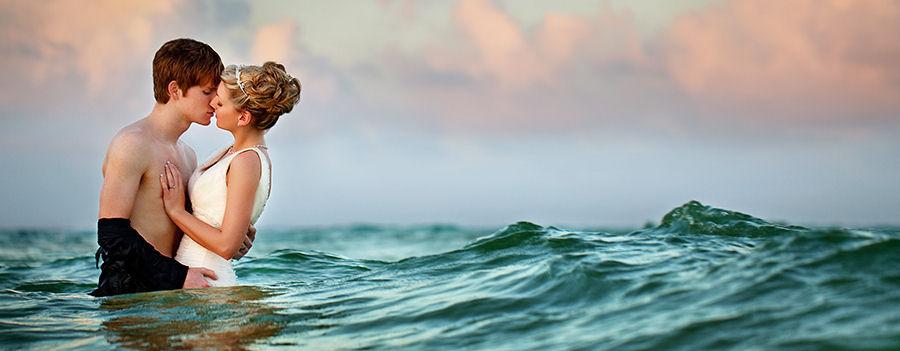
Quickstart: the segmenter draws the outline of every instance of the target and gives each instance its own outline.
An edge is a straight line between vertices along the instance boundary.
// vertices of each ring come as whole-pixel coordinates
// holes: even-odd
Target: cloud
[[[652,31],[640,31],[639,21],[627,6],[598,5],[589,11],[534,11],[528,15],[506,2],[479,0],[426,4],[407,1],[370,2],[366,11],[335,3],[276,8],[241,2],[206,3],[138,2],[125,5],[110,1],[87,4],[60,0],[36,3],[18,2],[4,8],[2,55],[0,102],[8,106],[24,106],[45,96],[72,96],[71,102],[93,97],[116,100],[104,113],[145,113],[149,101],[149,61],[159,44],[174,37],[187,36],[210,42],[226,61],[256,63],[279,60],[304,82],[304,103],[299,111],[335,111],[350,105],[356,122],[386,127],[485,132],[534,130],[546,132],[597,131],[615,124],[631,128],[690,129],[700,124],[780,120],[820,120],[830,127],[852,119],[894,118],[900,103],[900,45],[887,34],[900,30],[900,2],[874,1],[794,1],[778,12],[753,1],[727,1],[671,16],[675,20]],[[228,20],[240,12],[253,12],[257,18]],[[60,13],[81,13],[77,16],[56,16]],[[335,124],[347,124],[345,119],[334,118]]]
[[[900,105],[900,42],[887,33],[900,32],[900,3],[889,1],[795,1],[776,11],[762,2],[742,0],[726,1],[679,14],[669,24],[652,33],[641,32],[631,11],[602,4],[594,13],[567,14],[548,12],[538,21],[526,26],[515,14],[488,0],[461,0],[453,8],[450,35],[423,49],[422,58],[395,51],[377,57],[384,65],[382,74],[373,76],[378,82],[361,82],[368,99],[436,124],[439,129],[496,132],[529,130],[551,132],[597,130],[617,125],[634,130],[650,128],[677,134],[715,130],[743,130],[746,126],[766,129],[815,124],[814,133],[852,128],[870,129],[896,118]]]
[[[535,50],[530,47],[513,19],[507,14],[501,11],[488,2],[481,0],[462,0],[457,8],[455,16],[461,28],[476,47],[480,55],[473,60],[462,61],[462,68],[474,75],[487,74],[497,80],[502,84],[520,85],[541,76],[544,69],[541,64]]]
[[[487,0],[461,0],[456,7],[453,16],[453,22],[465,41],[460,47],[469,46],[471,50],[454,53],[449,51],[459,49],[454,46],[448,50],[433,50],[429,58],[430,64],[437,70],[460,72],[481,80],[490,80],[501,88],[514,90],[532,87],[543,84],[557,84],[565,70],[576,64],[603,65],[636,64],[643,59],[642,47],[633,19],[626,14],[616,12],[608,6],[602,6],[592,17],[548,12],[533,30],[526,29],[514,16]]]
[[[101,1],[88,3],[59,0],[61,1],[20,2],[4,7],[11,15],[5,16],[2,30],[4,34],[2,71],[7,82],[11,76],[39,87],[62,77],[77,76],[90,94],[100,94],[113,81],[137,64],[147,62],[146,58],[157,45],[154,41],[155,22],[173,13],[172,1],[153,1],[133,2]],[[4,84],[3,95],[10,99],[22,97],[23,91]]]
[[[252,54],[254,63],[259,64],[266,61],[287,62],[291,61],[291,54],[293,50],[294,33],[296,27],[294,23],[289,21],[285,21],[279,23],[262,26],[256,29],[255,39],[253,43]]]
[[[889,0],[843,1],[796,0],[773,6],[769,3],[750,0],[733,0],[680,17],[672,26],[667,37],[667,68],[677,85],[703,104],[751,111],[762,119],[832,120],[843,118],[875,118],[896,115],[900,102],[900,44],[891,33],[900,33],[900,2]]]
[[[421,54],[414,56],[402,51],[388,51],[378,58],[383,64],[374,69],[380,73],[361,83],[369,101],[416,117],[416,123],[432,123],[439,129],[488,132],[561,131],[585,127],[592,128],[625,116],[625,123],[642,118],[641,106],[632,111],[625,105],[637,86],[654,85],[639,93],[653,97],[659,92],[657,80],[666,79],[648,58],[633,17],[629,13],[604,6],[589,14],[547,13],[533,26],[523,24],[517,17],[488,0],[462,0],[454,7],[449,28],[441,39],[424,48]]]

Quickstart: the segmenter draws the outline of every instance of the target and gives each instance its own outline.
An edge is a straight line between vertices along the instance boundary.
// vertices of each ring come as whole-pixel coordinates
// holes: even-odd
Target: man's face
[[[204,86],[193,86],[188,89],[186,94],[179,99],[180,110],[192,123],[196,123],[204,126],[210,124],[214,110],[209,104],[216,95],[216,86],[212,84],[208,84]]]

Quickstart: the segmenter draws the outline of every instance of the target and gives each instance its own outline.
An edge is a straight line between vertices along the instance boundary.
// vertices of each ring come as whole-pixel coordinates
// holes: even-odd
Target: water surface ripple
[[[406,227],[362,226],[262,231],[252,254],[235,265],[243,287],[171,291],[102,298],[88,297],[99,273],[93,263],[95,233],[89,231],[43,230],[6,230],[0,233],[0,344],[1,349],[392,349],[452,350],[465,349],[518,350],[661,350],[734,349],[859,350],[900,349],[900,231],[896,228],[857,229],[804,227],[770,222],[741,213],[690,202],[667,213],[658,226],[632,231],[571,230],[520,222],[493,232],[447,225]]]

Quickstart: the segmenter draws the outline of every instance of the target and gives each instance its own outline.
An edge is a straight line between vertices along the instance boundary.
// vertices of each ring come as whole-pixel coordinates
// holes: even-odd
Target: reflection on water
[[[237,287],[170,291],[127,295],[108,298],[101,303],[101,308],[109,313],[110,318],[102,323],[108,342],[119,347],[131,349],[215,349],[242,350],[253,344],[260,343],[278,334],[286,322],[286,318],[278,314],[278,309],[263,302],[272,292],[255,287],[241,286]]]

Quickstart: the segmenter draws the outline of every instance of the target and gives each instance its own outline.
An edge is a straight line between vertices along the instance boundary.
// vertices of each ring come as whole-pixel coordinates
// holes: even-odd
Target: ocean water
[[[86,294],[94,287],[99,272],[94,265],[95,235],[94,231],[6,230],[0,233],[0,349],[146,349],[475,350],[708,350],[731,349],[826,350],[900,350],[900,228],[812,228],[769,222],[741,213],[690,202],[669,212],[658,225],[626,232],[547,227],[521,221],[502,228],[464,228],[450,225],[409,227],[361,226],[262,231],[250,255],[235,266],[243,287],[171,291],[98,298]]]

